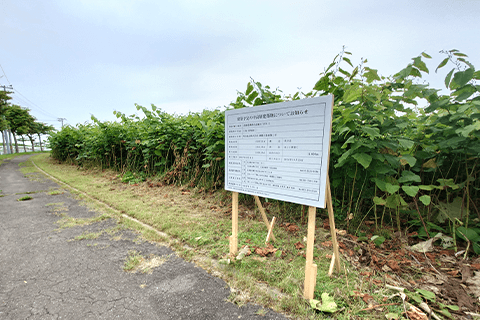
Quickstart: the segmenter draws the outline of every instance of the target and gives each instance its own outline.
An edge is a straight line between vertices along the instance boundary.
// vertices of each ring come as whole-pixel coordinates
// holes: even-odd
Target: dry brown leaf
[[[400,268],[396,260],[391,260],[387,261],[388,266],[394,271],[399,271],[400,269]]]
[[[410,320],[428,320],[428,316],[420,309],[412,305],[410,305],[410,309],[406,312]]]
[[[322,242],[321,245],[325,247],[331,247],[332,245],[332,241],[324,241],[326,242]]]
[[[305,248],[305,247],[304,243],[303,245],[300,241],[294,244],[296,249],[300,250],[301,249]]]

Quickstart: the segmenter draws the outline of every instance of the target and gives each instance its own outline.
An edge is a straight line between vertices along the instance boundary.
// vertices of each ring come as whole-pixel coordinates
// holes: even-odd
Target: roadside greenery
[[[38,137],[41,151],[43,151],[43,147],[41,139],[41,134],[47,134],[54,130],[54,127],[38,121],[29,113],[29,109],[9,103],[11,99],[9,95],[13,92],[5,91],[0,91],[0,130],[2,137],[2,146],[5,153],[6,146],[4,134],[4,130],[9,130],[13,136],[15,149],[13,151],[13,142],[11,153],[15,152],[19,154],[19,144],[17,140],[17,136],[20,136],[20,141],[22,141],[24,150],[26,152],[25,140],[24,136],[27,136],[31,144],[33,153],[35,150],[34,142],[36,134]]]
[[[248,83],[246,92],[238,92],[236,99],[228,108],[241,108],[330,94],[335,96],[331,149],[330,177],[336,218],[345,222],[350,231],[359,234],[363,221],[373,221],[380,239],[384,238],[386,225],[403,233],[414,231],[419,238],[429,238],[439,231],[453,234],[455,248],[461,238],[475,253],[480,254],[480,228],[478,163],[480,152],[480,84],[480,74],[468,60],[466,55],[457,50],[441,51],[446,56],[434,70],[451,67],[444,81],[446,94],[422,82],[422,75],[430,72],[427,63],[432,57],[423,52],[396,74],[386,77],[367,65],[366,59],[356,66],[352,64],[349,52],[342,51],[324,71],[311,92],[297,92],[289,95],[253,80]],[[49,141],[53,157],[61,162],[68,161],[85,167],[93,166],[118,170],[124,182],[135,184],[153,176],[167,184],[180,184],[207,190],[222,188],[224,181],[224,110],[210,110],[184,115],[171,115],[152,105],[150,109],[136,105],[143,115],[126,115],[115,111],[119,122],[101,122],[92,116],[93,123],[66,127],[50,136]],[[282,207],[283,214],[298,218],[302,213],[302,206],[273,201]]]

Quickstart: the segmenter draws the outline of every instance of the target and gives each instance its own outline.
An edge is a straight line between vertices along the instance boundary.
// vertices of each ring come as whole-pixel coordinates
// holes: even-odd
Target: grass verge
[[[286,223],[280,212],[269,212],[270,216],[275,215],[279,221],[274,230],[276,241],[274,245],[275,252],[263,256],[253,252],[255,248],[266,249],[265,240],[267,232],[258,212],[251,208],[240,206],[239,235],[239,248],[247,245],[251,248],[252,254],[240,260],[232,259],[230,263],[222,264],[228,258],[229,248],[228,237],[231,233],[231,207],[226,202],[227,194],[220,192],[215,194],[201,193],[194,190],[173,186],[166,186],[148,181],[134,185],[123,184],[117,173],[111,171],[91,169],[87,170],[70,165],[58,164],[45,154],[34,157],[35,163],[43,170],[60,180],[128,215],[169,235],[171,239],[166,239],[154,231],[140,226],[137,222],[126,219],[116,214],[122,224],[141,231],[145,239],[158,242],[167,241],[180,256],[199,265],[209,272],[224,279],[233,289],[229,300],[240,305],[251,301],[284,313],[298,319],[324,319],[332,316],[312,309],[303,297],[303,288],[305,261],[305,245],[306,226],[300,225],[296,228],[280,227]],[[382,288],[371,282],[364,283],[361,276],[343,260],[343,272],[328,278],[331,249],[326,245],[329,235],[319,227],[316,236],[316,246],[314,252],[314,258],[318,268],[315,298],[319,300],[322,293],[327,293],[333,297],[341,311],[333,315],[335,319],[350,319],[354,317],[362,317],[362,312],[368,305],[351,292],[356,290],[368,291],[377,301],[381,301],[386,295]],[[130,253],[125,263],[124,269],[132,270],[145,259],[138,253]],[[65,217],[59,223],[64,227],[89,222]],[[387,306],[382,313],[401,312],[401,306]]]

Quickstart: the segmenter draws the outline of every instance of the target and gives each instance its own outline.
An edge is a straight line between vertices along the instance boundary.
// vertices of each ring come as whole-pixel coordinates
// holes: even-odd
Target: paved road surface
[[[0,219],[0,319],[206,319],[287,319],[271,310],[264,316],[256,315],[260,306],[250,305],[240,307],[225,301],[231,292],[226,283],[178,257],[168,248],[145,242],[138,241],[138,235],[128,229],[112,235],[103,232],[100,237],[90,240],[73,240],[76,236],[116,226],[116,219],[108,219],[92,224],[58,230],[59,226],[56,222],[61,218],[61,214],[76,218],[90,218],[98,214],[81,205],[67,193],[52,195],[47,191],[60,188],[57,184],[36,173],[27,179],[17,165],[30,157],[25,155],[0,165]],[[154,269],[152,273],[127,273],[122,269],[129,250],[136,250],[144,256],[153,255],[166,258],[166,262]],[[33,190],[38,192],[29,194],[34,199],[27,201],[16,201]]]

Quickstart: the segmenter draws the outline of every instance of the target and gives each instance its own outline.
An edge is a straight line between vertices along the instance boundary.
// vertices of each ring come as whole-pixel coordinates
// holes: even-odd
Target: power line
[[[0,63],[0,67],[8,83],[11,85],[11,84],[2,66],[1,65]]]
[[[3,74],[10,85],[10,87],[9,89],[13,90],[18,94],[21,96],[32,105],[39,109],[44,115],[54,118],[59,118],[56,116],[51,114],[47,111],[42,108],[30,100],[20,92],[16,89],[14,89],[7,76],[3,68],[0,63],[0,67],[3,73]],[[29,105],[27,103],[23,102],[23,104]],[[17,98],[15,99],[19,100],[21,99]],[[4,88],[5,90],[5,85]]]
[[[39,109],[40,110],[46,115],[54,118],[58,118],[59,117],[55,116],[42,108],[34,103],[30,100],[24,95],[16,89],[14,88],[13,90],[18,94],[21,96],[32,105]]]

